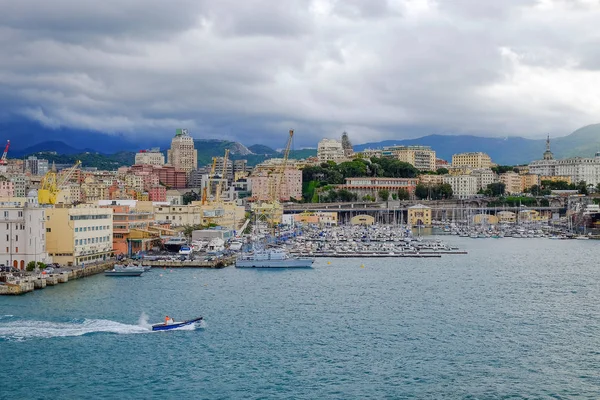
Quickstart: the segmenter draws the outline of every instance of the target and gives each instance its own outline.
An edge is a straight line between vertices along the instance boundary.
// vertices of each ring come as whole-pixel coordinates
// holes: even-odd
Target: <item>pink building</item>
[[[10,181],[0,181],[0,197],[14,197],[14,183]]]
[[[299,199],[302,197],[302,171],[295,168],[287,168],[284,173],[279,190],[278,200],[284,201],[288,201],[292,198]],[[276,175],[266,171],[261,171],[248,178],[251,184],[252,197],[257,200],[270,200],[272,191],[278,184]]]
[[[165,202],[166,200],[166,188],[163,186],[158,185],[160,186],[155,186],[151,188],[148,190],[149,198],[150,201],[161,202]]]

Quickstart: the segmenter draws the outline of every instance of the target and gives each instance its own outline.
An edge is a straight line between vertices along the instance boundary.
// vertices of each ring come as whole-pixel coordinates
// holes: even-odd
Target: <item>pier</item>
[[[62,271],[58,273],[42,274],[40,273],[15,277],[3,276],[7,282],[0,282],[0,295],[19,295],[46,288],[48,286],[54,286],[78,279],[98,274],[108,269],[112,268],[115,263],[114,261],[104,263],[88,265],[82,268],[76,268]]]
[[[143,265],[150,266],[154,268],[205,268],[217,269],[226,267],[234,264],[236,257],[234,256],[229,256],[210,261],[198,260],[174,261],[168,261],[162,260],[152,261],[144,260]]]

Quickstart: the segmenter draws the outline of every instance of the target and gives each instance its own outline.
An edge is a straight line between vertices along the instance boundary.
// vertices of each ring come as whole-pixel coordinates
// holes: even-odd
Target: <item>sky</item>
[[[584,125],[600,122],[600,0],[180,0],[169,2],[162,0],[0,0],[0,119],[27,118],[52,128],[67,127],[138,136],[171,137],[176,128],[187,128],[193,137],[233,139],[248,145],[256,143],[283,147],[289,129],[295,129],[295,146],[314,146],[321,137],[338,137],[346,130],[355,144],[387,139],[413,138],[429,134],[474,134],[482,136],[563,136]]]

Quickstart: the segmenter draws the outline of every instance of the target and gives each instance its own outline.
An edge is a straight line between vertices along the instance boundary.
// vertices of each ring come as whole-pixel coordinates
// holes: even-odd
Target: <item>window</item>
[[[9,214],[9,212],[8,211],[4,211],[4,217],[7,218],[8,218]]]
[[[18,217],[22,217],[23,216],[23,212],[21,211],[18,212]]]
[[[7,243],[10,239],[9,240],[9,236],[7,233],[6,238]]]
[[[19,237],[17,234],[16,236],[16,241],[20,240],[19,239]]]
[[[79,243],[79,241],[77,238],[75,241],[75,242],[76,247]]]
[[[19,252],[19,248],[17,247],[16,246],[16,251],[14,252],[18,253]]]

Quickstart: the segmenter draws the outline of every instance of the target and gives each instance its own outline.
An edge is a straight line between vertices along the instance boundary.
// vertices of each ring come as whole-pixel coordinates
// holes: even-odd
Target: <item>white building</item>
[[[577,157],[557,161],[555,169],[555,175],[562,176],[568,176],[571,178],[571,182],[578,183],[584,181],[589,185],[597,185],[600,181],[600,152],[597,152],[594,158],[585,158]]]
[[[343,160],[346,158],[344,149],[341,141],[333,139],[328,139],[326,138],[319,141],[317,151],[317,156],[320,162],[324,162],[331,161],[338,162]]]
[[[493,183],[497,181],[497,177],[495,173],[490,169],[476,169],[471,172],[471,175],[477,177],[477,190],[486,189],[488,185]]]
[[[11,266],[24,270],[30,261],[48,263],[49,259],[46,250],[45,209],[40,207],[37,203],[37,191],[32,191],[27,198],[26,202],[14,201],[16,202],[0,202],[0,264]]]
[[[465,199],[473,196],[477,194],[478,190],[477,183],[477,177],[470,175],[444,175],[443,178],[443,182],[449,184],[452,188],[454,198]]]
[[[165,160],[164,155],[159,149],[154,148],[149,150],[142,150],[135,155],[135,164],[150,165],[158,165],[160,166],[165,164]]]

